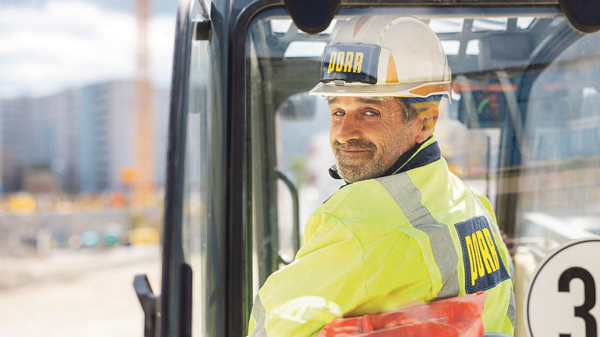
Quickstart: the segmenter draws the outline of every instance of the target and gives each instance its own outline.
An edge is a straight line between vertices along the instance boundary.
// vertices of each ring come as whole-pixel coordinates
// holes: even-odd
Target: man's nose
[[[361,133],[359,120],[355,117],[351,115],[346,114],[343,119],[338,130],[336,140],[341,143],[345,143],[351,139],[356,139],[360,138]]]

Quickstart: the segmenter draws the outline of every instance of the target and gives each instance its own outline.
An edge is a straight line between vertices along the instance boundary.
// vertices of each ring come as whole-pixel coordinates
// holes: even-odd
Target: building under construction
[[[8,193],[25,189],[23,182],[28,170],[35,169],[49,171],[56,175],[61,189],[70,193],[94,193],[103,191],[130,189],[122,180],[123,172],[135,166],[135,132],[136,82],[128,81],[117,81],[86,86],[39,98],[23,98],[0,101],[1,120],[0,125],[3,170],[2,177],[4,192]],[[168,89],[156,89],[151,97],[153,109],[151,119],[149,144],[152,148],[152,183],[159,188],[163,185],[165,173],[166,130],[169,98]]]

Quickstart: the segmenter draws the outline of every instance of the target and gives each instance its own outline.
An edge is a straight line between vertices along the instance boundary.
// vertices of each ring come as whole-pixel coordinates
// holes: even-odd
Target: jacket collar
[[[441,152],[438,144],[434,136],[432,134],[427,140],[422,143],[417,144],[410,150],[401,155],[397,161],[383,174],[379,177],[383,177],[408,171],[416,168],[421,167],[438,160],[441,158]],[[329,175],[335,179],[342,179],[338,173],[336,166],[334,165],[329,168]]]

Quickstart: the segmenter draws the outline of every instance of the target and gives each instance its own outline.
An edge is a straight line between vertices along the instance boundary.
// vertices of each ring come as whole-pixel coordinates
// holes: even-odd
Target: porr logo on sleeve
[[[463,258],[465,271],[466,293],[469,294],[487,290],[493,287],[499,283],[509,278],[509,276],[503,263],[496,244],[493,238],[487,219],[483,216],[478,216],[455,225],[458,233],[463,253]]]

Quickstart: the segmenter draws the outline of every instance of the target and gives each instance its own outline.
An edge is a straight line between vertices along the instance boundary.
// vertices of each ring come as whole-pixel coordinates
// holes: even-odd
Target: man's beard
[[[369,179],[379,177],[385,172],[387,168],[382,167],[382,158],[385,158],[385,153],[377,153],[378,149],[373,143],[364,140],[352,139],[343,144],[335,141],[332,147],[336,160],[336,164],[338,173],[345,181],[350,183]],[[348,155],[341,152],[342,149],[363,150],[369,153],[358,155]]]

